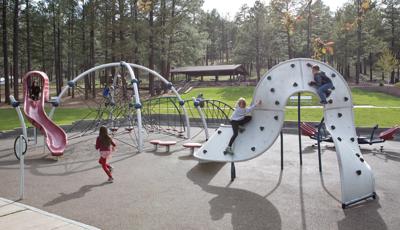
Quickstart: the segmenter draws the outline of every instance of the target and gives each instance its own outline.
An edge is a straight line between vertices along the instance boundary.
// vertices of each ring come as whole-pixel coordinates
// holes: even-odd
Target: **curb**
[[[11,205],[13,205],[17,206],[26,210],[29,210],[40,214],[48,217],[57,219],[62,221],[68,224],[73,225],[79,227],[83,229],[94,230],[99,230],[101,229],[88,225],[69,219],[62,217],[58,215],[47,212],[31,206],[27,205],[3,198],[0,197],[0,201],[2,201]],[[14,213],[10,213],[11,215]]]

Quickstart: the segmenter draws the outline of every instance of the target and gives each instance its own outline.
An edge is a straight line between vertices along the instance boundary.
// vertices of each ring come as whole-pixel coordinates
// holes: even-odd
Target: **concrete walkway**
[[[46,212],[27,205],[12,201],[4,198],[0,198],[0,229],[14,230],[21,229],[28,229],[32,230],[37,229],[44,230],[48,229],[67,230],[75,230],[90,229],[92,230],[99,229],[94,227],[87,225],[71,220]]]

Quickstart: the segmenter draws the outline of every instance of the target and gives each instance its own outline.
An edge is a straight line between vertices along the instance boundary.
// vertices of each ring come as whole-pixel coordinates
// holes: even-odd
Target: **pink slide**
[[[49,149],[53,156],[58,156],[62,155],[64,151],[67,144],[67,136],[63,129],[54,123],[47,115],[44,109],[44,102],[49,100],[49,81],[47,76],[44,72],[36,71],[30,71],[25,75],[23,79],[24,95],[24,112],[26,117],[32,125],[39,129],[46,138],[46,142]],[[34,84],[41,87],[35,89],[41,92],[36,99],[34,95]]]

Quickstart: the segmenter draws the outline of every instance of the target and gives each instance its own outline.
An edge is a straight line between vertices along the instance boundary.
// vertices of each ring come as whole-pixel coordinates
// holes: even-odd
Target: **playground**
[[[9,132],[0,142],[0,167],[2,178],[1,196],[10,200],[16,200],[51,213],[103,229],[161,229],[318,229],[322,226],[331,229],[394,229],[400,224],[394,210],[400,205],[396,179],[400,157],[397,133],[400,127],[385,116],[384,128],[356,129],[358,104],[353,102],[356,97],[359,102],[367,100],[357,89],[352,92],[341,74],[325,63],[311,59],[299,58],[282,62],[270,69],[252,91],[252,96],[242,93],[257,104],[251,112],[251,121],[243,127],[232,147],[234,151],[229,154],[224,151],[233,133],[231,119],[238,107],[233,108],[234,101],[222,101],[227,97],[209,94],[206,99],[195,90],[183,98],[173,84],[151,69],[135,64],[123,62],[103,64],[89,69],[68,82],[59,95],[50,98],[48,78],[45,73],[37,71],[28,72],[23,79],[25,98],[20,102],[10,97],[21,127],[18,135]],[[116,68],[127,75],[117,75],[106,84],[100,98],[90,100],[81,83],[96,72],[108,68]],[[139,87],[141,83],[136,77],[134,68],[155,75],[169,93],[163,97],[141,98]],[[103,167],[109,177],[108,182],[97,161],[100,153],[93,148],[102,126],[116,143],[117,149],[108,160],[112,166]],[[317,104],[316,90],[310,83],[313,69],[317,64],[333,84],[324,105]],[[62,106],[82,109],[71,124],[60,126],[57,122],[57,114],[63,113]],[[373,109],[384,109],[397,113],[397,98],[387,96],[386,106],[378,107],[378,100],[369,99]],[[288,109],[297,112],[290,127],[285,122]],[[308,110],[314,119],[305,119],[316,123],[303,122],[301,113]],[[37,83],[42,91],[36,94],[31,92]],[[83,106],[74,107],[80,100],[85,102]],[[311,104],[310,108],[302,109],[307,102]],[[26,128],[28,122],[37,129]],[[315,117],[323,118],[317,123]]]
[[[377,200],[370,200],[354,207],[342,210],[340,198],[341,192],[337,158],[332,144],[323,144],[322,151],[323,174],[318,173],[318,164],[317,149],[310,146],[315,142],[304,137],[303,144],[303,166],[299,165],[297,135],[284,134],[284,170],[280,169],[280,144],[278,140],[267,153],[250,161],[236,164],[237,177],[233,183],[230,182],[230,166],[226,163],[215,163],[199,164],[187,149],[178,144],[167,154],[164,147],[160,147],[158,151],[153,151],[153,146],[146,143],[143,154],[132,153],[131,147],[117,141],[118,149],[110,162],[114,169],[114,183],[110,184],[106,183],[101,168],[97,163],[98,155],[92,148],[93,136],[71,141],[63,157],[56,161],[42,152],[42,143],[30,151],[26,158],[26,189],[24,203],[52,213],[103,229],[296,229],[335,229],[397,229],[400,224],[397,211],[400,206],[399,181],[400,142],[389,141],[384,145],[387,155],[379,154],[379,147],[363,146],[364,159],[373,167],[376,183]],[[13,200],[18,198],[19,163],[11,152],[10,143],[13,139],[0,140],[0,169],[2,177],[2,185],[0,191],[3,197]]]

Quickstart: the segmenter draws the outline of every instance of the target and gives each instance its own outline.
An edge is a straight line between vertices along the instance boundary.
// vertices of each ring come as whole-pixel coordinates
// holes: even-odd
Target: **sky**
[[[243,4],[248,4],[246,5],[252,6],[256,0],[204,0],[203,9],[206,11],[210,11],[215,8],[221,15],[225,16],[229,14],[229,18],[233,18],[236,13]],[[323,0],[324,3],[330,7],[331,11],[334,11],[339,7],[341,6],[346,2],[350,0]],[[270,0],[262,0],[266,2]]]

